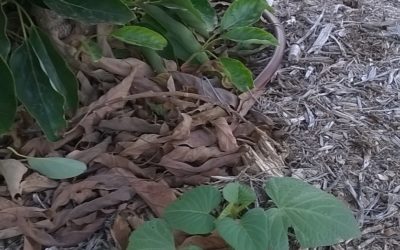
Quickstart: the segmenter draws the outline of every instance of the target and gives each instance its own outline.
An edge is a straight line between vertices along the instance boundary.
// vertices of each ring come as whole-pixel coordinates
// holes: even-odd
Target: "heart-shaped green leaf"
[[[233,41],[248,44],[254,44],[273,45],[275,46],[279,44],[278,43],[277,39],[270,33],[262,29],[254,27],[236,27],[238,28],[234,28],[223,35],[222,37]]]
[[[284,220],[294,229],[297,238],[303,248],[309,248],[332,245],[351,238],[359,237],[360,233],[358,225],[351,211],[340,201],[333,196],[302,181],[292,178],[280,178],[276,177],[269,180],[266,184],[265,190],[276,205],[280,212],[279,214],[285,216]]]
[[[51,0],[43,0],[44,3],[50,8],[60,14],[69,18],[78,20],[82,22],[91,23],[108,23],[123,24],[127,23],[134,18],[133,14],[126,5],[119,0]]]
[[[230,183],[224,187],[223,191],[223,195],[224,199],[231,203],[232,203],[243,206],[247,206],[254,202],[256,199],[256,195],[253,190],[249,187],[236,182],[234,183]]]
[[[265,0],[251,0],[253,1],[245,0],[235,0],[229,7],[226,11],[221,21],[221,29],[225,30],[236,27],[243,27],[248,26],[258,21],[263,11],[267,8],[267,4]]]
[[[64,116],[64,111],[63,107],[64,103],[63,97],[53,89],[48,77],[43,71],[34,53],[27,42],[25,42],[13,52],[9,63],[15,79],[16,93],[18,98],[24,105],[27,110],[37,121],[39,125],[46,135],[49,140],[53,141],[57,140],[66,126],[66,122]]]
[[[4,60],[7,60],[8,54],[9,54],[11,45],[6,33],[7,25],[7,17],[4,12],[3,7],[4,6],[0,5],[0,57],[3,57]]]
[[[29,42],[33,49],[39,61],[43,71],[47,74],[52,85],[55,90],[64,97],[64,108],[67,112],[71,113],[75,112],[78,106],[78,84],[76,79],[74,75],[69,68],[61,55],[57,51],[54,47],[52,43],[45,33],[34,27],[31,30],[29,38]]]
[[[17,104],[15,94],[15,85],[13,75],[4,59],[0,55],[0,77],[1,81],[0,102],[0,134],[7,132],[9,128],[10,128],[14,121],[15,116],[17,107]]]
[[[174,240],[173,235],[171,230],[165,221],[161,219],[154,219],[146,222],[142,225],[132,233],[129,239],[129,244],[127,250],[175,250]]]
[[[224,69],[226,75],[228,79],[239,91],[244,92],[249,90],[254,87],[253,76],[252,78],[252,73],[243,63],[238,60],[230,58],[224,57],[226,58],[220,58],[220,61]]]
[[[217,188],[210,186],[199,186],[185,193],[176,201],[167,207],[164,214],[165,219],[172,228],[180,230],[190,234],[207,234],[214,230],[214,222],[215,218],[209,214],[216,208],[217,208],[221,201],[221,193]]]
[[[268,249],[279,250],[289,250],[289,245],[287,232],[289,227],[285,221],[285,217],[280,210],[275,208],[272,208],[268,210],[267,209],[266,214],[268,223],[267,224],[267,233],[266,237],[268,241]]]
[[[56,157],[40,158],[29,157],[27,158],[30,168],[52,179],[65,179],[75,177],[85,172],[87,168],[85,163],[76,160],[65,158]]]
[[[240,220],[235,220],[231,218],[226,217],[216,222],[216,227],[218,232],[224,240],[236,250],[257,250],[266,249],[268,244],[266,236],[267,234],[266,230],[267,228],[267,219],[264,210],[260,208],[250,209]]]
[[[137,26],[126,26],[116,30],[112,34],[112,36],[126,43],[130,44],[144,47],[156,50],[161,50],[167,46],[167,40],[161,35],[155,31],[152,30],[145,27]]]

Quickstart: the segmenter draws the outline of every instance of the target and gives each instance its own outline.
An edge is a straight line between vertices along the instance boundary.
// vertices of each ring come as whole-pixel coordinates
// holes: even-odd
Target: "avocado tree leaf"
[[[262,29],[254,27],[238,27],[230,30],[226,33],[222,35],[222,37],[233,41],[248,44],[254,44],[273,45],[275,46],[279,44],[278,43],[277,39],[270,33]]]
[[[179,248],[179,250],[203,250],[201,247],[193,245],[189,245],[191,246],[186,246],[182,248]]]
[[[235,0],[229,7],[224,14],[221,21],[221,28],[224,30],[230,29],[236,27],[243,27],[248,26],[258,21],[263,11],[267,8],[267,4],[265,0],[254,0],[250,1],[246,0]]]
[[[78,83],[74,75],[71,71],[62,57],[54,47],[52,43],[45,33],[34,27],[30,30],[29,42],[39,62],[42,69],[47,75],[50,81],[51,85],[57,92],[63,96],[64,100],[64,110],[72,114],[78,107]]]
[[[287,233],[289,226],[285,220],[285,217],[278,208],[271,208],[266,211],[267,223],[266,237],[268,241],[268,249],[279,250],[289,250],[289,242]]]
[[[284,221],[294,229],[297,238],[303,248],[309,248],[332,245],[340,242],[346,240],[360,236],[360,232],[359,227],[351,211],[339,200],[333,196],[316,188],[309,184],[297,179],[285,177],[276,177],[269,180],[266,184],[265,189],[267,193],[284,217]]]
[[[210,186],[199,186],[183,194],[178,200],[174,202],[166,208],[164,215],[167,222],[172,228],[180,230],[190,234],[207,234],[214,230],[214,222],[215,218],[209,214],[221,203],[221,193],[217,188]]]
[[[60,14],[69,18],[88,23],[108,23],[123,24],[127,23],[133,19],[134,17],[133,13],[124,3],[119,0],[100,0],[102,1],[94,0],[43,0],[44,3],[50,8]]]
[[[206,25],[206,28],[208,32],[210,32],[214,30],[218,22],[216,11],[211,5],[209,0],[191,0],[191,2],[196,10],[197,10],[201,18]]]
[[[0,77],[1,81],[0,102],[0,134],[7,132],[12,125],[14,121],[15,116],[17,107],[17,104],[15,94],[15,86],[14,79],[12,73],[4,59],[0,56]]]
[[[57,157],[39,158],[29,157],[27,158],[30,168],[52,179],[65,179],[75,177],[85,172],[87,168],[85,163],[72,159]]]
[[[57,140],[66,126],[66,121],[64,117],[64,111],[63,107],[64,103],[63,97],[54,90],[47,75],[43,71],[33,51],[27,42],[25,42],[12,53],[9,64],[14,76],[15,80],[16,91],[17,97],[27,110],[37,121],[39,125],[49,140],[53,141]]]
[[[267,219],[264,210],[260,208],[255,208],[250,210],[239,220],[235,220],[231,218],[227,217],[221,219],[216,222],[216,228],[221,237],[230,245],[236,250],[254,250],[267,249],[268,242],[266,237],[267,233],[266,231],[267,227]]]
[[[161,219],[153,219],[146,222],[134,231],[130,236],[129,240],[129,244],[126,250],[175,250],[174,240],[173,235],[171,230],[165,221]]]
[[[2,5],[0,5],[0,56],[3,57],[4,60],[7,60],[8,54],[9,54],[11,45],[6,33],[7,25],[7,16],[6,16]]]
[[[252,73],[243,63],[238,60],[226,57],[222,58],[219,59],[222,65],[226,75],[230,81],[235,87],[237,89],[242,92],[248,91],[249,90],[254,87],[254,83],[252,75]]]
[[[232,203],[246,207],[252,203],[256,200],[256,195],[254,191],[249,187],[245,185],[243,185],[237,182],[233,183],[230,183],[224,187],[223,192],[223,196],[225,200],[231,203]]]
[[[148,48],[155,50],[161,50],[167,46],[167,41],[162,35],[157,32],[152,30],[145,27],[137,26],[125,26],[112,32],[112,36],[117,39],[129,44],[140,46]]]

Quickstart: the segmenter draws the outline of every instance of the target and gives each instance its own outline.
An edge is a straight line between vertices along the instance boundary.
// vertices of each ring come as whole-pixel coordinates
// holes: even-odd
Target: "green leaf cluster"
[[[357,223],[350,210],[340,201],[333,196],[322,191],[302,181],[296,179],[283,177],[275,177],[266,182],[265,190],[274,205],[268,209],[256,208],[252,205],[256,199],[256,194],[252,189],[244,185],[237,183],[228,184],[221,192],[213,186],[203,186],[197,187],[185,193],[176,201],[166,208],[164,218],[151,220],[145,223],[131,234],[128,250],[161,249],[175,249],[173,230],[179,230],[191,235],[207,235],[215,232],[224,239],[226,243],[236,250],[282,250],[289,249],[288,232],[289,228],[293,229],[297,239],[302,248],[311,248],[332,245],[361,235]],[[200,246],[190,246],[194,249],[201,249]],[[223,210],[218,213],[223,205]]]

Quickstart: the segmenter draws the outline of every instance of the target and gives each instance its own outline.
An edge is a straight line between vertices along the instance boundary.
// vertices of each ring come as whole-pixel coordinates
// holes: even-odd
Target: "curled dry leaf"
[[[225,110],[218,106],[204,111],[192,116],[193,121],[192,124],[193,127],[206,124],[212,121],[221,117],[225,117],[227,114]]]
[[[132,159],[136,159],[145,152],[146,152],[153,149],[158,149],[161,145],[159,140],[160,136],[156,134],[143,134],[134,142],[125,142],[117,143],[120,145],[125,148],[120,154],[122,156],[128,156],[134,158]]]
[[[229,250],[230,248],[222,238],[218,236],[214,235],[209,235],[211,236],[192,236],[185,239],[184,241],[180,246],[180,248],[189,247],[187,246],[193,245],[197,246],[204,250]]]
[[[98,62],[94,63],[94,66],[101,68],[113,74],[116,74],[124,77],[129,75],[133,68],[138,73],[133,78],[148,78],[153,77],[154,73],[151,67],[144,62],[135,58],[119,59],[112,58],[102,57]]]
[[[165,155],[165,157],[169,157],[169,158],[174,160],[178,160],[182,162],[200,162],[202,163],[211,158],[220,157],[225,155],[228,153],[220,151],[219,148],[215,147],[208,147],[200,146],[202,147],[193,148],[182,146],[178,146],[180,147],[177,147],[172,151]]]
[[[101,24],[97,24],[96,28],[97,34],[97,40],[98,44],[101,49],[102,53],[103,56],[111,58],[115,58],[114,57],[111,46],[110,45],[108,42],[108,38],[111,33],[112,32],[114,27],[112,24],[103,23]]]
[[[203,146],[205,147],[210,146],[215,144],[217,140],[215,136],[209,129],[208,129],[203,128],[192,131],[189,136],[190,137],[185,140],[181,140],[173,142],[173,145],[179,146],[180,145],[184,145],[188,146],[192,148],[202,147]]]
[[[23,194],[38,192],[49,189],[58,187],[58,182],[50,179],[36,172],[35,172],[30,175],[24,179],[25,180],[21,182],[21,189]]]
[[[21,162],[13,159],[9,159],[5,160],[1,160],[0,163],[0,173],[4,178],[6,182],[10,195],[14,201],[15,197],[16,199],[16,195],[20,195],[21,193],[21,184],[23,177],[28,170],[28,168],[24,166]]]
[[[142,133],[158,134],[160,133],[161,125],[157,124],[153,124],[146,121],[146,120],[135,117],[119,117],[109,120],[102,120],[99,124],[99,128],[105,129],[109,129],[117,131],[139,132]]]
[[[106,152],[109,145],[110,145],[111,141],[111,137],[107,137],[104,141],[91,148],[81,151],[76,150],[67,155],[67,159],[68,158],[81,161],[87,164],[101,154]]]
[[[183,118],[183,121],[179,123],[173,131],[172,135],[165,138],[167,140],[165,141],[174,140],[184,140],[188,138],[190,134],[192,122],[192,117],[186,114],[181,114]]]
[[[118,214],[115,219],[113,224],[111,228],[111,234],[114,240],[118,247],[118,249],[127,249],[130,234],[132,230],[131,231],[130,225],[125,218]]]
[[[232,153],[237,151],[239,148],[236,139],[233,134],[232,130],[224,117],[221,117],[211,122],[215,128],[218,141],[219,148],[223,151]]]
[[[89,110],[95,107],[105,104],[111,100],[127,96],[132,85],[135,76],[137,72],[135,69],[131,70],[129,74],[128,74],[126,78],[122,80],[122,82],[117,85],[109,90],[105,95],[101,96],[98,100],[94,102],[89,106]],[[80,121],[80,125],[85,129],[86,134],[89,134],[93,132],[93,126],[98,124],[106,115],[116,110],[120,109],[124,107],[126,102],[122,101],[120,102],[114,103],[95,110],[94,112],[90,114],[84,119]]]
[[[173,190],[167,184],[163,182],[159,182],[151,181],[140,179],[135,176],[130,172],[124,169],[115,169],[116,172],[125,177],[129,180],[131,185],[136,192],[146,203],[158,217],[162,216],[164,210],[172,201],[176,200],[176,196]]]
[[[106,153],[99,155],[95,160],[94,158],[94,162],[97,163],[101,164],[109,168],[122,168],[126,169],[130,171],[134,174],[139,177],[151,178],[147,172],[128,159],[124,157],[118,155],[114,155]]]
[[[212,158],[201,165],[197,167],[188,164],[183,162],[172,159],[167,156],[163,156],[159,164],[166,168],[172,173],[177,176],[188,176],[195,175],[200,173],[204,174],[209,171],[213,169],[218,168],[225,166],[233,167],[240,159],[243,153],[235,153],[216,158]]]

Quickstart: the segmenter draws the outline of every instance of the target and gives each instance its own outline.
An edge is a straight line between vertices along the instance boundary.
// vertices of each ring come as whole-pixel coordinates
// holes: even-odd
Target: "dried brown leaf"
[[[134,142],[122,142],[117,144],[120,145],[125,148],[120,154],[122,156],[129,156],[133,158],[134,159],[136,159],[145,152],[146,152],[153,149],[158,149],[160,146],[160,139],[159,141],[160,136],[156,134],[143,134]]]
[[[118,155],[114,155],[106,153],[99,155],[95,160],[94,158],[94,162],[101,164],[109,168],[122,168],[130,170],[133,174],[139,177],[142,177],[151,178],[147,172],[128,159]]]
[[[213,158],[207,161],[203,164],[197,167],[188,164],[180,161],[174,160],[166,156],[163,156],[159,164],[166,168],[172,173],[177,176],[188,176],[195,175],[201,173],[205,173],[215,168],[219,168],[225,166],[231,167],[239,161],[242,153],[235,153],[216,158]]]
[[[128,76],[133,69],[137,71],[136,75],[133,77],[138,79],[143,78],[149,78],[154,75],[154,73],[150,66],[144,62],[135,58],[119,59],[103,57],[98,62],[94,63],[95,66],[103,69],[113,74],[116,74],[122,76]]]
[[[135,76],[137,72],[134,69],[130,71],[129,75],[124,79],[117,85],[111,89],[104,95],[100,97],[97,101],[92,103],[89,107],[89,110],[100,105],[103,105],[109,101],[129,95],[129,91],[132,85]],[[124,107],[126,102],[121,101],[113,104],[107,105],[104,107],[97,109],[80,122],[80,125],[84,128],[86,133],[89,134],[93,132],[93,126],[97,125],[106,115],[116,110],[120,109]]]
[[[0,173],[4,178],[7,184],[8,189],[11,197],[15,200],[16,196],[21,194],[21,184],[23,177],[28,170],[28,168],[24,166],[21,162],[13,159],[9,159],[5,160],[1,160],[0,163]]]
[[[129,224],[125,218],[118,214],[115,219],[113,224],[111,228],[111,234],[113,238],[119,249],[124,250],[122,249],[127,249],[130,234],[132,230],[131,229]]]
[[[35,172],[30,175],[21,182],[21,189],[23,194],[25,194],[35,192],[39,192],[48,189],[56,188],[58,186],[58,182],[50,179],[46,177]]]
[[[153,124],[146,121],[146,120],[135,117],[120,117],[109,120],[102,120],[99,124],[99,128],[105,129],[109,129],[117,131],[121,131],[138,132],[143,133],[158,134],[160,133],[161,125],[157,124]]]
[[[183,118],[183,121],[178,124],[173,131],[172,135],[170,136],[165,137],[166,141],[173,140],[185,140],[188,138],[189,138],[192,122],[192,117],[186,114],[181,114]]]
[[[67,155],[66,157],[69,158],[81,161],[87,163],[91,162],[94,159],[101,154],[106,153],[107,149],[111,142],[111,137],[107,137],[104,141],[91,148],[81,151],[76,150]]]
[[[201,125],[207,124],[208,122],[212,121],[221,117],[225,117],[227,114],[225,110],[218,106],[204,111],[202,111],[202,112],[192,116],[193,122],[192,121],[192,126],[195,127]]]
[[[211,122],[215,128],[218,141],[218,145],[222,151],[231,153],[236,152],[239,148],[236,139],[233,134],[232,130],[224,117],[221,117]]]
[[[229,250],[230,248],[222,238],[218,236],[211,235],[209,236],[193,236],[186,238],[182,244],[181,243],[180,247],[187,247],[191,245],[194,245],[199,247],[204,250]]]
[[[218,157],[220,157],[225,155],[228,153],[220,151],[218,147],[208,147],[200,146],[202,147],[193,148],[182,146],[178,146],[180,147],[177,147],[172,151],[165,155],[165,156],[170,158],[174,160],[178,160],[182,162],[200,162],[202,163],[211,158]]]
[[[191,132],[189,136],[186,140],[182,140],[173,142],[174,145],[185,145],[194,148],[203,146],[207,147],[208,146],[214,145],[217,141],[216,137],[210,130],[201,128]]]

